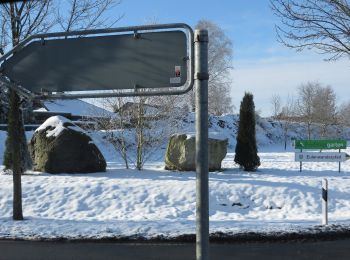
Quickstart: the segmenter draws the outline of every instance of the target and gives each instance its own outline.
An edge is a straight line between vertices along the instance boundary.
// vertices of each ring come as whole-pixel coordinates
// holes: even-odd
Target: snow
[[[208,134],[208,138],[219,140],[223,141],[228,139],[227,137],[220,132],[209,131]],[[191,138],[196,136],[195,132],[188,132],[190,133],[186,133],[186,138],[187,140]],[[175,135],[180,135],[180,133],[179,133]]]
[[[163,170],[162,162],[155,162],[144,171],[126,170],[116,163],[111,163],[106,173],[70,175],[57,175],[30,173],[22,177],[24,214],[27,220],[23,222],[15,222],[11,220],[12,208],[12,175],[1,175],[2,183],[0,206],[0,237],[41,238],[49,238],[66,237],[70,238],[85,237],[90,238],[139,235],[149,238],[159,235],[172,237],[178,235],[195,233],[195,172],[170,172]],[[315,165],[306,163],[304,172],[298,172],[299,165],[293,161],[293,153],[260,153],[262,165],[257,173],[241,172],[233,163],[233,154],[229,153],[224,162],[225,171],[210,173],[210,191],[209,195],[210,207],[210,232],[229,232],[282,230],[286,231],[297,228],[305,228],[321,224],[321,180],[327,176],[329,183],[329,219],[331,224],[350,224],[350,165],[346,162],[341,173],[336,172],[337,165],[329,163]]]
[[[64,100],[46,101],[44,102],[44,106],[46,107],[48,111],[52,112],[69,113],[73,114],[73,115],[77,116],[92,117],[90,116],[96,117],[105,116],[110,117],[114,115],[115,114],[111,112],[104,109],[78,99],[76,100]],[[46,111],[46,109],[41,108],[37,110],[35,110],[41,112]]]
[[[60,134],[63,130],[68,128],[79,132],[84,132],[84,130],[79,127],[72,124],[72,121],[69,120],[64,117],[60,116],[55,116],[48,118],[42,125],[35,130],[35,132],[37,132],[48,129],[47,132],[46,136],[49,137],[53,136],[56,137]]]
[[[156,159],[149,161],[145,166],[145,170],[125,169],[121,158],[103,138],[103,133],[93,133],[92,137],[94,142],[101,150],[107,161],[107,172],[88,174],[65,174],[53,175],[45,173],[29,172],[22,176],[23,204],[25,221],[12,221],[12,176],[4,173],[0,173],[1,186],[0,191],[0,238],[46,239],[55,238],[100,238],[134,236],[150,238],[162,235],[170,238],[185,234],[195,234],[196,182],[196,172],[176,172],[164,170],[164,149],[158,149]],[[269,123],[259,124],[257,128],[261,165],[257,172],[243,172],[233,161],[234,157],[235,127],[237,117],[228,115],[220,118],[211,118],[211,131],[229,139],[230,149],[223,163],[223,171],[209,173],[210,233],[221,232],[235,234],[246,232],[282,232],[301,231],[321,224],[321,183],[324,178],[328,178],[329,194],[329,224],[350,226],[350,161],[342,163],[342,171],[338,173],[338,163],[303,163],[303,171],[299,173],[299,163],[294,162],[294,154],[290,142],[286,153],[278,136],[279,128],[275,128]],[[55,135],[65,121],[58,117],[46,122],[47,126],[56,126],[50,134]],[[188,133],[194,128],[191,113],[182,126],[183,132]],[[0,156],[1,160],[6,133],[0,130]],[[292,135],[305,134],[300,126],[295,126]],[[33,132],[28,132],[26,137],[30,138]],[[350,147],[345,152],[350,153]]]

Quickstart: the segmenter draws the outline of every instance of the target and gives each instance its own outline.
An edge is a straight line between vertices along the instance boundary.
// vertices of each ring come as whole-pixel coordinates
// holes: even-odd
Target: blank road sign
[[[53,92],[132,89],[137,88],[161,88],[178,87],[184,85],[188,77],[188,42],[185,32],[178,30],[173,31],[151,32],[145,32],[138,34],[127,34],[100,36],[37,40],[31,42],[13,55],[3,63],[3,73],[18,84],[32,92],[40,93],[42,89]]]

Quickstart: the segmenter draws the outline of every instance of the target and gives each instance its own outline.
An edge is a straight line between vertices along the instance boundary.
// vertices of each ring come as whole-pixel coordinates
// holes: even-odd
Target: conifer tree
[[[242,167],[246,171],[255,171],[260,165],[260,159],[257,153],[256,137],[255,118],[255,107],[253,99],[253,95],[250,93],[245,93],[242,101],[240,106],[239,127],[238,125],[237,142],[235,152],[235,157],[234,161]]]
[[[11,105],[8,117],[8,125],[9,129],[7,137],[5,144],[5,149],[3,159],[3,164],[6,170],[13,169],[13,155],[11,145],[13,143],[12,139],[16,139],[19,145],[20,153],[18,156],[20,156],[19,164],[22,174],[26,170],[30,170],[32,167],[32,160],[30,155],[28,149],[23,120],[21,106],[20,108],[21,99],[19,95],[15,93],[11,93],[11,102],[15,102]],[[10,131],[10,128],[16,129],[16,133]],[[15,108],[18,112],[13,111]]]

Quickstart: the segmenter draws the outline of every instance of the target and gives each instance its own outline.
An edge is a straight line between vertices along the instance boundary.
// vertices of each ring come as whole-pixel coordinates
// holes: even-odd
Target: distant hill
[[[277,121],[270,118],[262,118],[258,117],[256,121],[256,131],[257,143],[259,147],[271,145],[284,144],[284,129],[285,121]],[[236,144],[236,136],[239,118],[239,115],[226,115],[222,116],[209,116],[209,131],[223,137],[228,138],[230,149],[234,148]],[[330,126],[328,129],[326,137],[320,136],[319,125],[312,125],[312,138],[315,139],[329,138],[330,139],[341,138],[350,140],[350,127]],[[305,125],[299,122],[293,122],[288,129],[287,136],[287,145],[290,149],[293,139],[307,139],[307,133]],[[183,123],[180,131],[187,132],[195,132],[195,113],[190,113],[183,119]]]

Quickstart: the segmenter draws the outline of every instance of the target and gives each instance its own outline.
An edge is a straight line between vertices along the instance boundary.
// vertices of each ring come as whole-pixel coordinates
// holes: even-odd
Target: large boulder
[[[188,171],[195,171],[195,135],[180,134],[176,134],[172,135],[168,144],[165,157],[165,169],[169,170]],[[227,152],[228,140],[224,139],[212,138],[212,137],[208,139],[209,147],[209,171],[216,171],[221,170],[221,162],[225,157]]]
[[[102,154],[89,136],[82,129],[75,125],[69,120],[61,116],[54,116],[46,120],[35,132],[30,142],[29,146],[32,159],[33,160],[34,170],[43,172],[54,173],[83,173],[100,172],[106,170],[106,162]]]

